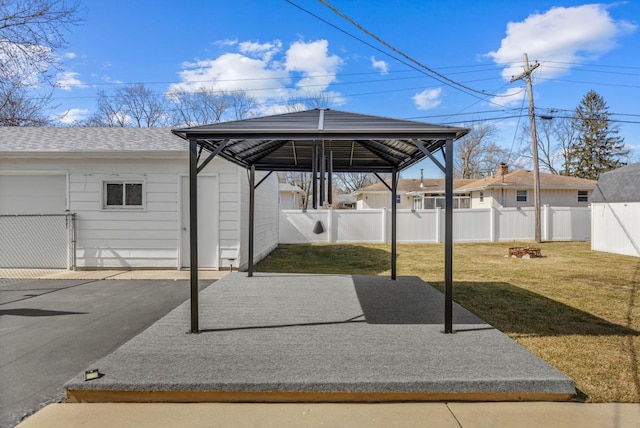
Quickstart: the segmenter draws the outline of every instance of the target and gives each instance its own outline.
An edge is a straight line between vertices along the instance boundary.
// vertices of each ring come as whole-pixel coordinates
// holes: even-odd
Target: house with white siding
[[[5,237],[14,236],[14,240],[1,243],[5,250],[0,252],[0,267],[37,267],[39,260],[11,260],[11,253],[30,254],[29,246],[35,244],[25,239],[15,239],[16,232],[15,219],[23,215],[36,230],[43,215],[75,213],[74,266],[80,269],[107,268],[169,268],[180,269],[189,267],[189,159],[188,142],[172,134],[170,129],[120,128],[50,128],[0,127],[0,229]],[[198,175],[199,268],[217,269],[230,266],[221,260],[222,251],[229,250],[239,252],[235,267],[245,267],[247,263],[249,185],[246,170],[221,158],[215,158]],[[255,261],[260,260],[278,245],[278,185],[276,176],[272,174],[256,190],[255,233]],[[51,232],[45,228],[40,232],[42,241]],[[267,173],[258,173],[259,180]]]
[[[605,173],[600,176],[592,198],[592,233],[591,246],[592,250],[640,257],[640,162],[619,168]]]
[[[454,179],[454,209],[469,208],[512,208],[533,207],[533,189],[534,185],[533,172],[529,170],[520,170],[509,172],[507,165],[501,164],[494,176],[478,179]],[[561,207],[587,207],[592,193],[597,181],[540,172],[540,204]],[[444,179],[399,179],[396,200],[397,208],[418,210],[444,208]],[[390,192],[384,184],[378,183],[359,190],[353,193],[357,198],[357,209],[377,209],[390,207]]]

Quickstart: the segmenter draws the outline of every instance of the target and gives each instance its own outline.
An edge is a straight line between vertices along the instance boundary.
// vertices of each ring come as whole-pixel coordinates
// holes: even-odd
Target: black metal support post
[[[333,201],[332,198],[333,186],[332,188],[333,172],[333,151],[329,151],[328,170],[328,178],[327,185],[328,189],[327,194],[327,198],[328,204],[332,206]]]
[[[317,188],[317,160],[318,154],[317,149],[317,145],[312,146],[312,206],[313,209],[317,209],[317,199],[318,195]]]
[[[248,277],[253,277],[254,257],[254,229],[255,207],[255,166],[251,164],[250,170],[249,185],[250,189],[249,196],[249,215],[248,258]]]
[[[397,193],[398,171],[394,167],[392,174],[392,184],[391,188],[392,192],[391,209],[392,218],[391,225],[391,279],[396,281],[397,250],[397,246],[396,243],[397,239],[396,232],[397,210],[396,197]]]
[[[445,316],[444,325],[444,332],[448,334],[453,332],[453,324],[452,320],[453,304],[452,294],[453,280],[453,159],[454,155],[453,150],[453,140],[448,138],[446,142],[445,163],[446,167],[445,180],[445,306],[444,310]]]
[[[325,198],[325,173],[326,157],[324,152],[324,148],[323,148],[320,155],[319,159],[320,163],[319,168],[320,186],[320,196],[319,207],[321,210],[324,206]]]
[[[190,292],[191,314],[191,324],[190,333],[198,333],[199,329],[198,274],[198,230],[197,177],[198,165],[197,140],[189,139],[190,147],[189,189],[190,201],[189,209],[190,211],[189,225],[190,235]]]

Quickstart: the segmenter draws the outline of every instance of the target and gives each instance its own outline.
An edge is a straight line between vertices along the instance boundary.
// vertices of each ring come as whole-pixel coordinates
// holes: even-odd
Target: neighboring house
[[[76,264],[78,268],[185,268],[189,266],[189,155],[187,142],[172,134],[169,129],[115,128],[46,128],[0,127],[0,215],[50,214],[77,213],[76,232]],[[198,179],[198,203],[199,267],[216,269],[223,265],[220,252],[227,250],[239,252],[235,267],[247,265],[249,186],[246,171],[232,163],[217,157],[200,172]],[[267,255],[278,243],[278,201],[277,178],[273,174],[256,190],[255,253],[256,261]],[[33,222],[41,221],[38,216],[28,218]],[[22,267],[34,267],[25,260]],[[12,246],[30,245],[19,241]],[[0,267],[4,267],[0,251]]]
[[[445,179],[398,179],[396,201],[398,209],[431,209],[439,207],[444,209],[444,193]],[[356,199],[356,209],[371,209],[390,208],[390,203],[391,193],[383,183],[377,183],[351,193]],[[468,183],[476,180],[460,180],[456,179],[454,182],[454,208],[469,208],[470,198],[468,194],[460,191],[459,189]],[[386,184],[391,185],[390,179]]]
[[[591,246],[592,250],[635,256],[640,256],[640,163],[636,163],[607,172],[601,175],[598,181],[592,197],[592,225]]]
[[[287,183],[279,183],[279,209],[302,209],[304,204],[305,193],[303,189],[298,186]]]
[[[526,170],[519,170],[509,173],[507,165],[499,166],[496,176],[476,180],[458,189],[459,191],[469,193],[471,200],[471,208],[506,207],[530,207],[534,206],[533,196],[534,180],[532,171]],[[588,206],[591,194],[596,185],[596,181],[541,172],[539,176],[540,182],[540,206],[546,205],[561,207],[573,207]]]
[[[454,208],[469,208],[534,207],[533,192],[534,183],[532,171],[520,170],[509,172],[507,165],[501,165],[495,176],[479,179],[454,179]],[[540,173],[540,204],[561,207],[588,207],[591,194],[596,185],[596,181],[545,173]],[[396,201],[398,209],[425,209],[444,208],[444,179],[399,179]],[[353,193],[357,198],[357,209],[390,208],[390,192],[384,184],[378,183]]]

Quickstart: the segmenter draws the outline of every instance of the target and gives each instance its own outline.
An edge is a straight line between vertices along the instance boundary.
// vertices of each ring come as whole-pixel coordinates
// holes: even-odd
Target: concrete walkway
[[[5,279],[40,279],[63,280],[190,280],[190,270],[154,270],[156,269],[142,270],[110,269],[90,270],[80,270],[74,271],[62,269],[12,269],[4,268],[0,270],[0,278]],[[199,280],[218,280],[225,276],[230,272],[226,271],[199,270]]]
[[[401,403],[379,404],[228,404],[220,403],[186,404],[159,403],[151,404],[52,404],[21,423],[18,428],[68,428],[117,427],[121,428],[206,427],[321,427],[401,427],[478,428],[517,427],[521,428],[560,427],[640,428],[640,404],[531,403]]]

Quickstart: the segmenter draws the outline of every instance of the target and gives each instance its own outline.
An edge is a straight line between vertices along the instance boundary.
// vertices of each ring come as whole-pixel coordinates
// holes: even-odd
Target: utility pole
[[[535,118],[534,102],[532,89],[531,74],[535,69],[539,67],[539,62],[532,66],[529,64],[527,52],[523,54],[524,64],[524,72],[517,76],[512,77],[511,83],[524,78],[527,84],[527,89],[529,97],[529,113],[531,134],[533,166],[534,192],[534,216],[535,222],[534,231],[535,241],[540,244],[541,240],[540,204],[540,187],[539,168],[538,155],[537,136]]]

